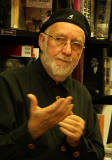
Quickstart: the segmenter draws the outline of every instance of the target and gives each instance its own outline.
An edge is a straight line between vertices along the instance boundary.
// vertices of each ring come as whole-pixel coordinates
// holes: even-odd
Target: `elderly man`
[[[0,76],[0,147],[0,156],[1,160],[55,160],[59,159],[64,160],[103,160],[104,154],[104,150],[97,117],[92,104],[90,95],[84,85],[71,78],[71,73],[77,65],[83,50],[85,42],[88,38],[90,34],[90,31],[88,23],[85,17],[80,13],[71,9],[61,9],[54,12],[49,19],[42,27],[40,30],[39,39],[38,43],[41,51],[39,59],[35,63],[20,69],[4,72]]]

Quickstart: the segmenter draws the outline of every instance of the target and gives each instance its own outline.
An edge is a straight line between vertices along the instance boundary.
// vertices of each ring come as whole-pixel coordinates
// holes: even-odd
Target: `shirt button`
[[[28,147],[30,150],[34,150],[35,149],[35,145],[33,144],[28,144]]]
[[[73,152],[73,156],[76,158],[80,156],[80,152],[76,151],[77,152]]]
[[[66,146],[64,145],[63,144],[60,148],[61,151],[65,152],[66,150]]]

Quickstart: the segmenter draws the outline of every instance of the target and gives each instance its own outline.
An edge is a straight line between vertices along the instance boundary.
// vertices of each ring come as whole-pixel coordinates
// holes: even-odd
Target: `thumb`
[[[35,111],[39,108],[40,108],[38,105],[38,101],[35,95],[31,94],[27,94],[28,99],[29,97],[30,103],[30,111]]]

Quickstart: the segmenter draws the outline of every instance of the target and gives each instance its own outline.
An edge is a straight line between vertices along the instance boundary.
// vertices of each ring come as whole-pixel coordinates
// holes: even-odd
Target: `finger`
[[[55,113],[53,114],[60,112],[60,110],[62,110],[66,108],[65,105],[67,106],[67,105],[71,103],[72,97],[70,96],[66,98],[61,98],[57,100],[53,103],[47,107],[46,106],[46,111],[50,112],[51,113]]]
[[[68,114],[67,112],[69,111],[69,115],[72,110],[73,106],[73,103],[71,106],[71,103],[72,97],[66,97],[68,98],[64,98],[62,102],[57,104],[57,106],[55,106],[55,112],[53,113],[58,114],[61,116],[63,114],[67,113]],[[59,100],[61,99],[57,100],[57,102],[61,101]]]
[[[30,111],[34,111],[38,109],[39,105],[38,107],[38,101],[35,95],[31,94],[27,94],[28,99],[29,97],[30,103]]]
[[[80,117],[76,115],[71,115],[69,116],[68,117],[68,118],[75,121],[80,123],[85,124],[84,118],[83,120],[81,117]]]
[[[82,123],[80,123],[76,121],[72,120],[68,118],[65,118],[64,120],[58,123],[58,125],[70,131],[71,132],[76,132],[78,129],[79,131],[84,129],[85,125]]]
[[[65,135],[70,137],[74,137],[75,136],[71,133],[73,132],[71,132],[66,129],[62,127],[59,127],[60,131],[65,134]]]
[[[62,124],[67,124],[72,125],[76,126],[75,125],[76,122],[74,120],[67,118],[70,116],[66,116],[68,117],[63,120],[64,121],[59,122],[59,125],[62,126]]]
[[[59,128],[61,132],[71,139],[74,140],[79,140],[81,136],[83,133],[84,132],[76,132],[74,133],[66,129],[66,128],[61,127]]]
[[[63,103],[64,99],[65,98],[60,98],[60,99],[56,101],[50,105],[48,107],[44,108],[48,113],[54,113],[55,111],[55,109],[56,111],[58,107]]]
[[[76,130],[77,128],[72,124],[61,122],[58,123],[60,127],[62,127],[67,130],[71,132],[77,131]]]
[[[60,96],[56,96],[56,100],[60,99]],[[73,115],[73,112],[71,110],[70,115]]]

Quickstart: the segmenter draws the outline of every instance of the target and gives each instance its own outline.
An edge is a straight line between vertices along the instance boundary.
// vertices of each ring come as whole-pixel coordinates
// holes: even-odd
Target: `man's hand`
[[[60,125],[60,129],[67,137],[67,141],[70,146],[75,147],[79,145],[80,139],[83,133],[83,131],[85,127],[85,121],[80,117],[72,114],[68,116],[66,117],[68,118],[66,118],[61,122],[58,123],[59,127]]]
[[[56,125],[61,121],[62,121],[69,115],[72,110],[73,106],[73,104],[71,104],[72,97],[62,98],[61,98],[50,105],[44,108],[40,108],[38,105],[38,102],[36,97],[32,94],[29,94],[27,95],[30,100],[30,117],[28,121],[28,128],[30,133],[34,139],[38,138],[39,137],[43,134],[50,128]]]

